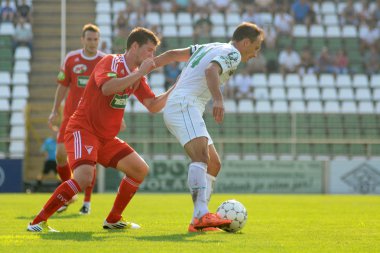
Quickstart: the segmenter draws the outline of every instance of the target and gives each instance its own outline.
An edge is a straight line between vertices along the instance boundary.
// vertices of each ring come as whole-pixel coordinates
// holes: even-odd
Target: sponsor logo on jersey
[[[108,74],[107,72],[107,77],[109,77],[116,78],[117,76],[118,75],[114,72],[109,72]]]
[[[88,67],[84,64],[78,64],[73,67],[73,72],[77,74],[81,74],[85,72],[86,72],[87,68]]]
[[[62,71],[61,70],[58,74],[57,78],[59,81],[63,81],[65,78],[65,73]]]
[[[87,150],[88,154],[92,154],[91,153],[93,149],[93,146],[91,146],[85,145],[85,149]]]
[[[129,95],[125,94],[121,95],[117,94],[115,94],[111,102],[110,101],[110,106],[115,109],[123,109],[123,111],[125,107],[127,102],[126,102]]]
[[[77,86],[80,87],[85,87],[87,85],[89,78],[88,76],[78,76],[77,82]]]

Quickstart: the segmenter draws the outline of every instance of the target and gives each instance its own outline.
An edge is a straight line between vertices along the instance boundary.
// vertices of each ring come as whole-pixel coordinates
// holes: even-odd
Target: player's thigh
[[[209,140],[211,140],[210,136],[207,130],[205,122],[199,109],[195,105],[189,104],[183,104],[179,103],[171,104],[169,103],[166,107],[164,111],[164,120],[166,125],[171,133],[178,139],[182,146],[199,137],[205,137]]]

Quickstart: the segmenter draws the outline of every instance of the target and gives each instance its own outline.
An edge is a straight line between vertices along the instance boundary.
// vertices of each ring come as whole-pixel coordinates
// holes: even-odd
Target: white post
[[[63,63],[65,58],[66,50],[66,0],[62,0],[61,3],[61,63]]]

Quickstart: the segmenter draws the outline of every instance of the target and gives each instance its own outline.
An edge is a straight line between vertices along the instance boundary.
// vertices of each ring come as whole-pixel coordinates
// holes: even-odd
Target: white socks
[[[207,187],[206,172],[207,168],[207,164],[200,162],[194,162],[189,165],[188,178],[188,183],[192,197],[193,202],[194,206],[194,210],[193,217],[200,218],[205,214],[209,212],[207,205],[208,204],[206,195]]]
[[[211,196],[211,195],[213,192],[216,179],[217,178],[209,174],[206,174],[207,186],[206,192],[206,196],[207,204],[210,202]]]

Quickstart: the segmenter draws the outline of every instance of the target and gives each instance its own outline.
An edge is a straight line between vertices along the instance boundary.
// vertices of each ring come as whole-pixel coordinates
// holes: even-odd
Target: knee
[[[142,177],[144,178],[148,175],[150,167],[149,169],[149,167],[146,163],[144,166],[142,166],[139,170]]]
[[[57,152],[56,155],[56,161],[59,166],[63,166],[63,165],[67,164],[67,157],[66,153],[61,152]]]

